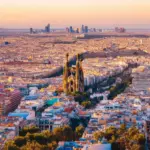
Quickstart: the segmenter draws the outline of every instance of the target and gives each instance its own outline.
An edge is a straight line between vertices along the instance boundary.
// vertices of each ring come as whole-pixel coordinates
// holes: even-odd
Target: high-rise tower
[[[49,23],[46,27],[45,25],[45,32],[49,33],[50,31],[50,25]]]

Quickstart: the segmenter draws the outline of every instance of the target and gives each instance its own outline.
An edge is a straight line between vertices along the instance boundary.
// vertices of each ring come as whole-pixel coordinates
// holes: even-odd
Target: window
[[[71,86],[71,92],[73,92],[73,88]]]
[[[71,81],[70,84],[73,85],[73,81]]]

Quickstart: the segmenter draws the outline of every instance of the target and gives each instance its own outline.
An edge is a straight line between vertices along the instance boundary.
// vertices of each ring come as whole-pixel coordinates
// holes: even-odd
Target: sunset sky
[[[150,0],[0,0],[0,28],[27,28],[31,27],[38,28],[43,28],[46,24],[50,23],[53,28],[58,28],[65,27],[71,25],[75,26],[75,27],[79,26],[83,24],[87,25],[91,27],[106,27],[123,26],[133,28],[150,28]]]

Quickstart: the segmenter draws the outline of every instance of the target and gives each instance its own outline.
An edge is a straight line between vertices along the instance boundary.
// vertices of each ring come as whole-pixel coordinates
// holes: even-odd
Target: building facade
[[[18,106],[21,100],[22,96],[21,97],[21,92],[17,90],[12,91],[12,92],[8,90],[4,90],[3,93],[0,93],[0,116],[3,115],[5,115],[9,113],[10,112],[14,111]]]
[[[69,55],[67,53],[66,55],[66,61],[64,66],[63,81],[63,87],[64,91],[66,94],[78,92],[84,92],[84,78],[82,66],[82,62],[80,58],[80,56],[78,53],[76,61],[76,66],[69,67],[69,63],[68,59]]]
[[[70,123],[68,118],[58,117],[53,118],[47,117],[43,117],[41,118],[37,118],[36,121],[36,126],[40,128],[40,130],[47,130],[52,131],[56,128],[59,127],[63,127],[65,125]]]
[[[146,129],[145,127],[146,131],[146,133],[145,137],[146,135],[146,140],[148,148],[150,148],[150,120],[148,120],[150,119],[146,120],[146,125],[145,123],[146,127],[145,125]]]

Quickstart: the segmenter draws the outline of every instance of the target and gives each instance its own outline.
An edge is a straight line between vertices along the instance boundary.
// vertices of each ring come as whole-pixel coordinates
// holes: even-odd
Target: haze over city
[[[0,28],[28,28],[32,26],[36,28],[40,28],[46,24],[46,23],[50,22],[54,28],[60,28],[65,27],[68,25],[78,26],[82,24],[82,23],[87,24],[92,27],[105,27],[124,26],[128,28],[149,28],[150,22],[150,0],[124,0],[126,1],[120,0],[24,0],[26,1],[18,0],[2,0],[0,3]]]
[[[150,150],[150,0],[1,0],[0,5],[0,150]]]

